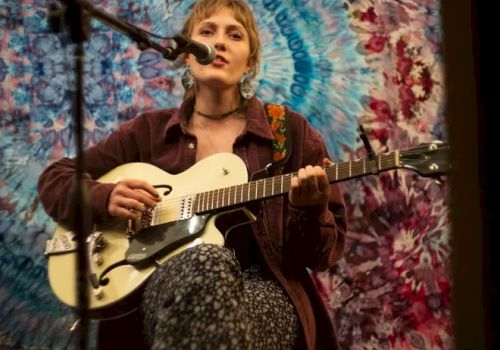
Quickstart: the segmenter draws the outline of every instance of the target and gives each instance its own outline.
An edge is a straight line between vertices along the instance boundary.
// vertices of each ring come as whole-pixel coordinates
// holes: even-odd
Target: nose
[[[225,51],[226,47],[224,43],[219,41],[214,44],[215,49],[218,51]]]

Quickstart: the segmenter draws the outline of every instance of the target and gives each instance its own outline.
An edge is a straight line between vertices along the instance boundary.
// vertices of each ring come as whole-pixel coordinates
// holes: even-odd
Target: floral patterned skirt
[[[142,310],[144,315],[145,333],[148,344],[154,349],[289,349],[296,347],[301,332],[298,317],[294,307],[279,283],[265,273],[264,268],[256,265],[242,271],[239,263],[232,251],[224,247],[203,244],[185,251],[166,262],[152,275],[145,289]]]

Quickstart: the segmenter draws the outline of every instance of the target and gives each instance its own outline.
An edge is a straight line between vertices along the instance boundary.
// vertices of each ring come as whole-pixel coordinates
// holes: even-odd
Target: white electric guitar
[[[173,256],[194,245],[202,243],[224,244],[224,236],[215,226],[216,217],[235,211],[241,211],[243,223],[255,220],[254,215],[243,207],[244,203],[284,194],[289,191],[293,173],[286,174],[249,182],[246,166],[240,158],[231,153],[220,153],[203,159],[181,174],[172,175],[148,163],[131,163],[119,166],[101,177],[98,181],[115,183],[125,178],[141,179],[155,186],[162,196],[162,201],[146,212],[135,222],[117,219],[95,227],[87,240],[86,248],[89,265],[89,310],[92,317],[108,317],[125,313],[132,303],[130,299],[137,296],[140,288],[157,267]],[[407,150],[400,150],[377,155],[372,159],[363,159],[334,164],[325,169],[330,183],[341,181],[392,169],[403,168],[415,171],[424,176],[439,176],[450,171],[447,159],[448,145],[435,142]],[[77,306],[76,289],[76,244],[73,233],[62,226],[57,226],[53,239],[46,242],[46,253],[48,260],[48,274],[51,287],[56,296],[64,303],[72,307]]]

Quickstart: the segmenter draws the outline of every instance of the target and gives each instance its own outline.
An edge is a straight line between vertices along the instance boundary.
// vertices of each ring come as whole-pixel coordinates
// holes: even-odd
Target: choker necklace
[[[222,114],[206,114],[199,111],[195,108],[194,112],[206,118],[213,119],[221,119],[237,112],[241,109],[241,106],[239,106],[233,110],[230,111]]]

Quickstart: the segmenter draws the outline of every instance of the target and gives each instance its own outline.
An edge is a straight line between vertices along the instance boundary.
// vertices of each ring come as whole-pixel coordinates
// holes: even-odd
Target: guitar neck
[[[281,195],[289,192],[291,185],[291,179],[298,174],[293,172],[246,183],[234,186],[212,190],[196,194],[193,205],[193,210],[196,214],[224,208],[249,202]],[[370,174],[375,174],[379,172],[400,167],[399,151],[377,155],[374,160],[364,159],[350,161],[334,164],[325,168],[329,183],[338,182]]]

